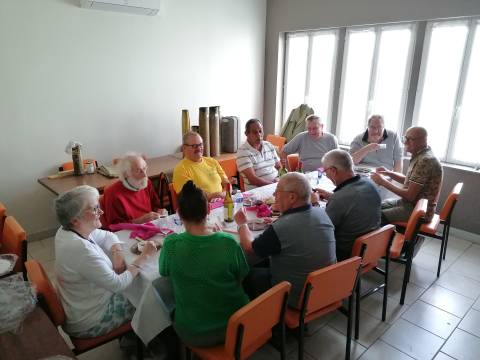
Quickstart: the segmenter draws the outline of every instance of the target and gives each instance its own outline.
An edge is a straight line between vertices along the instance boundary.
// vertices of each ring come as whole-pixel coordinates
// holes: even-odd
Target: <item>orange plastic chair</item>
[[[170,183],[169,186],[169,199],[172,209],[173,212],[176,212],[178,205],[177,194],[174,188],[174,187],[173,183]]]
[[[291,171],[296,171],[298,170],[299,162],[299,154],[291,154],[287,156],[287,162],[288,170]]]
[[[404,264],[405,264],[405,268],[400,303],[403,306],[405,297],[407,285],[409,281],[415,247],[418,241],[418,235],[420,227],[425,217],[428,202],[427,199],[420,199],[417,203],[409,218],[404,234],[397,232],[395,235],[390,250],[390,260]]]
[[[56,292],[45,271],[41,264],[35,260],[28,260],[25,264],[27,271],[29,280],[36,289],[39,298],[39,302],[55,326],[63,326],[65,323],[65,312]],[[80,338],[70,337],[74,347],[73,352],[77,355],[83,353],[120,337],[132,331],[131,323],[127,322],[116,329],[104,335],[91,338]],[[139,359],[143,359],[143,346],[137,346],[137,355]],[[141,345],[141,341],[137,337],[138,345]]]
[[[0,202],[0,243],[1,245],[3,234],[3,229],[6,216],[6,208],[4,204]]]
[[[70,162],[66,162],[62,164],[59,168],[59,171],[62,171],[73,170],[73,163],[71,160]],[[85,159],[84,158],[83,163],[84,168],[88,162],[93,162],[95,165],[95,167],[98,167],[98,164],[96,160],[94,159]]]
[[[232,158],[232,159],[221,160],[217,160],[225,172],[228,178],[235,177],[237,177],[238,173],[236,162],[236,158]]]
[[[270,142],[273,145],[277,148],[280,153],[282,151],[286,141],[286,138],[281,136],[270,134],[269,133],[266,137],[266,141]]]
[[[226,332],[225,343],[221,345],[210,347],[187,347],[187,359],[191,359],[191,351],[201,359],[206,360],[238,360],[245,359],[252,355],[255,351],[267,342],[272,337],[272,329],[275,325],[280,324],[282,336],[280,354],[281,352],[281,359],[286,359],[285,348],[285,328],[284,319],[288,296],[291,286],[289,282],[284,281],[276,285],[235,312],[229,319]]]
[[[22,272],[25,279],[26,279],[26,274],[24,264],[27,259],[27,247],[26,232],[13,216],[6,216],[4,223],[2,241],[2,245],[0,248],[0,253],[5,254],[7,253],[12,254],[16,254],[18,258],[14,268],[14,272]]]
[[[437,270],[437,277],[441,276],[440,275],[442,259],[445,260],[446,253],[448,242],[451,221],[451,217],[459,196],[463,187],[463,183],[457,183],[452,190],[446,199],[440,214],[435,214],[429,223],[424,223],[420,226],[419,233],[421,235],[441,240],[441,245]],[[394,224],[400,227],[404,228],[408,225],[404,222],[395,222]],[[437,232],[439,224],[443,224],[443,229],[442,233],[438,235]]]
[[[324,315],[342,307],[342,301],[348,298],[347,323],[347,333],[346,352],[345,359],[350,359],[351,332],[352,320],[352,299],[362,259],[357,256],[310,273],[307,277],[306,282],[299,303],[299,310],[288,307],[285,316],[286,326],[290,329],[299,329],[299,334],[298,359],[302,360],[304,353],[304,332],[305,324]]]
[[[359,339],[360,304],[360,300],[382,289],[383,289],[382,321],[385,321],[386,315],[388,292],[389,260],[389,254],[391,245],[393,238],[395,225],[385,225],[385,226],[364,235],[356,239],[352,249],[351,257],[358,256],[362,257],[362,263],[356,288],[356,305],[355,328],[355,339]],[[368,290],[363,294],[361,294],[361,279],[362,275],[373,270],[384,276],[384,280],[382,284]],[[385,256],[385,269],[378,268],[378,261]]]

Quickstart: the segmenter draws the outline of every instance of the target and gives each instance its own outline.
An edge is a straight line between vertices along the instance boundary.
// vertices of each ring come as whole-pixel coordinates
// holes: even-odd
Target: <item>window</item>
[[[409,24],[400,26],[386,26],[361,29],[347,29],[344,57],[344,69],[341,88],[337,133],[340,143],[349,145],[353,138],[365,129],[368,118],[373,114],[381,114],[384,118],[386,128],[397,130],[401,128],[403,121],[411,59],[412,47],[413,43],[412,38],[413,26]]]
[[[429,134],[429,142],[435,154],[445,161],[469,165],[476,165],[480,161],[472,147],[478,139],[480,108],[478,97],[480,89],[480,45],[479,24],[478,20],[466,20],[462,21],[449,21],[429,23],[427,27],[420,77],[413,122],[426,128]]]
[[[321,117],[328,130],[330,122],[329,122],[336,53],[337,39],[338,36],[337,31],[321,31],[323,32],[288,34],[287,36],[284,99],[284,107],[283,109],[284,119],[287,118],[291,110],[305,103],[314,109],[315,113]]]
[[[283,122],[287,118],[291,110],[303,103],[309,104],[328,124],[327,129],[336,134],[341,144],[349,145],[353,138],[365,129],[368,118],[373,114],[383,115],[386,128],[402,133],[412,124],[425,127],[429,134],[429,142],[435,154],[443,161],[463,165],[480,166],[480,159],[472,149],[480,131],[480,51],[480,19],[477,17],[451,20],[352,27],[330,30],[287,34],[283,97]]]

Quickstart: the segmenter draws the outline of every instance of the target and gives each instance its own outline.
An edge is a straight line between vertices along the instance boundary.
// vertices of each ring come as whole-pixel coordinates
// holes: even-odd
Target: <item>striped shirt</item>
[[[268,181],[272,181],[277,177],[278,173],[275,164],[279,162],[279,158],[273,145],[266,141],[262,141],[262,146],[260,151],[251,146],[247,141],[238,148],[236,161],[238,170],[241,174],[242,171],[252,167],[256,176]],[[246,190],[249,190],[256,187],[255,185],[251,185],[246,177],[242,174]]]

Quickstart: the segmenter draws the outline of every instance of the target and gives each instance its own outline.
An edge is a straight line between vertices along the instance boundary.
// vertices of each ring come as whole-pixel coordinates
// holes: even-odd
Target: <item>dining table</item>
[[[174,294],[168,277],[161,277],[159,273],[159,259],[161,247],[159,251],[146,262],[142,267],[139,274],[124,292],[128,300],[135,306],[136,310],[132,320],[132,327],[137,335],[147,344],[171,324],[171,315],[175,307]],[[254,201],[271,202],[278,183],[274,183],[247,191],[240,196],[234,194],[234,199],[249,199]],[[226,223],[223,219],[223,205],[212,210],[207,218],[207,224],[212,227],[219,228],[223,231],[232,234],[238,239],[237,227],[235,222]],[[138,255],[134,253],[139,240],[130,237],[131,231],[122,230],[115,233],[123,243],[126,265],[131,264]],[[151,222],[160,229],[167,229],[178,234],[185,230],[177,213]],[[319,187],[332,191],[335,186],[329,179],[315,171],[307,174],[312,187]],[[247,207],[240,201],[235,201],[235,212],[243,206],[246,210],[248,222],[263,222],[257,216],[254,206]],[[165,232],[156,235],[149,240],[161,245],[167,233]],[[254,236],[259,235],[263,230],[253,231]],[[325,203],[321,201],[320,206],[324,207]]]
[[[93,173],[76,176],[71,173],[64,176],[59,176],[59,174],[55,174],[52,176],[43,177],[38,179],[38,183],[56,195],[70,190],[81,185],[88,185],[94,187],[101,193],[103,193],[104,188],[117,181],[118,181],[118,178],[109,178],[97,172]],[[175,167],[183,157],[182,153],[176,153],[167,155],[146,159],[147,167],[147,176],[152,180],[158,179],[162,173],[171,176]],[[214,157],[218,161],[227,160],[236,158],[236,153],[223,153]]]

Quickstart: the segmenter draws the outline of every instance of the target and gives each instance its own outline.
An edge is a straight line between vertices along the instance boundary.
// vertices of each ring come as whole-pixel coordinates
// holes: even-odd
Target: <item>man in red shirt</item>
[[[104,207],[106,224],[102,224],[107,227],[112,224],[121,223],[134,223],[139,224],[154,220],[160,217],[159,211],[160,203],[159,198],[151,182],[147,176],[147,165],[143,157],[137,154],[129,154],[120,160],[118,164],[121,179],[104,190]],[[160,209],[162,213],[165,209]]]

